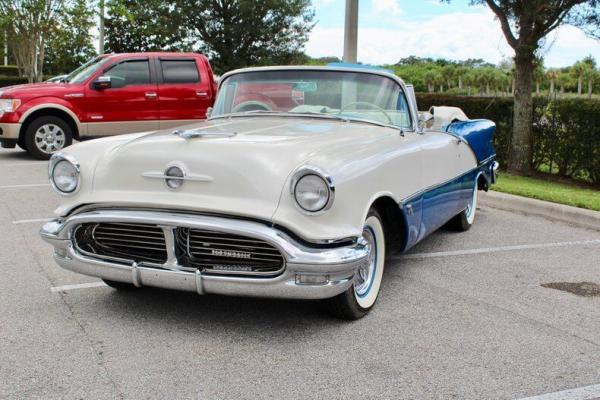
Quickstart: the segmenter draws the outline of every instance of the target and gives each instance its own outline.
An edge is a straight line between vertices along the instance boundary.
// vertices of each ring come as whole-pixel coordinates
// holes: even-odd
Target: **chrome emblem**
[[[183,185],[185,174],[184,170],[178,166],[171,166],[166,169],[164,174],[165,176],[165,182],[168,187],[173,190],[177,189]]]
[[[218,256],[235,258],[246,259],[250,259],[251,257],[251,253],[247,252],[234,251],[230,250],[226,250],[212,249],[211,251],[211,255]]]

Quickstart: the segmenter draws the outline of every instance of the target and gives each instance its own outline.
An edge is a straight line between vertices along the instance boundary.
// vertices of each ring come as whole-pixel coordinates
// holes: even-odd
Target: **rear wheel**
[[[130,283],[121,282],[103,279],[103,282],[110,287],[114,289],[125,291],[128,291],[137,289],[138,288],[134,285]]]
[[[471,198],[468,203],[466,208],[459,214],[449,221],[445,226],[449,229],[459,231],[466,231],[470,229],[474,222],[476,213],[478,196],[478,186],[479,174],[475,180],[475,181]]]
[[[47,160],[56,152],[72,144],[73,133],[71,128],[63,119],[53,116],[44,116],[35,119],[30,123],[25,132],[25,144],[28,152],[35,157],[42,160]]]
[[[362,237],[366,242],[368,247],[369,253],[367,260],[357,272],[355,276],[353,286],[343,293],[331,299],[327,300],[328,307],[332,315],[343,319],[354,320],[361,318],[371,310],[377,299],[380,289],[383,273],[385,261],[385,242],[384,231],[382,221],[380,216],[375,209],[371,209],[365,222]]]

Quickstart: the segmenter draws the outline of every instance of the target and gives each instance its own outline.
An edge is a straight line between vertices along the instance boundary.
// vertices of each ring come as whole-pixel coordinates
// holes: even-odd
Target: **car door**
[[[209,76],[200,59],[192,57],[159,57],[156,61],[158,76],[158,94],[160,113],[160,128],[167,128],[184,125],[206,118],[207,109],[212,106],[213,101],[212,86]]]
[[[87,132],[88,136],[100,136],[158,130],[159,126],[159,110],[156,80],[152,78],[150,59],[146,57],[122,59],[107,66],[94,80],[101,76],[111,78],[111,87],[104,89],[95,89],[93,83],[86,89],[86,112]]]

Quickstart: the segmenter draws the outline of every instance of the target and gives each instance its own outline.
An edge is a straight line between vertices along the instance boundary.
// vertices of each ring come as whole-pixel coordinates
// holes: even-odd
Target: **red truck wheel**
[[[30,123],[25,132],[25,144],[28,152],[35,157],[42,160],[47,160],[56,152],[72,144],[72,140],[73,136],[71,127],[62,119],[54,116],[44,116],[35,119]]]

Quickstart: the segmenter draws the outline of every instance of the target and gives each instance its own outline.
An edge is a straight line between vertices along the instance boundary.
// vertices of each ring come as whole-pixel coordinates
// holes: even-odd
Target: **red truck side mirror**
[[[97,90],[101,90],[108,89],[112,87],[112,80],[110,76],[99,76],[93,83],[93,88]]]

